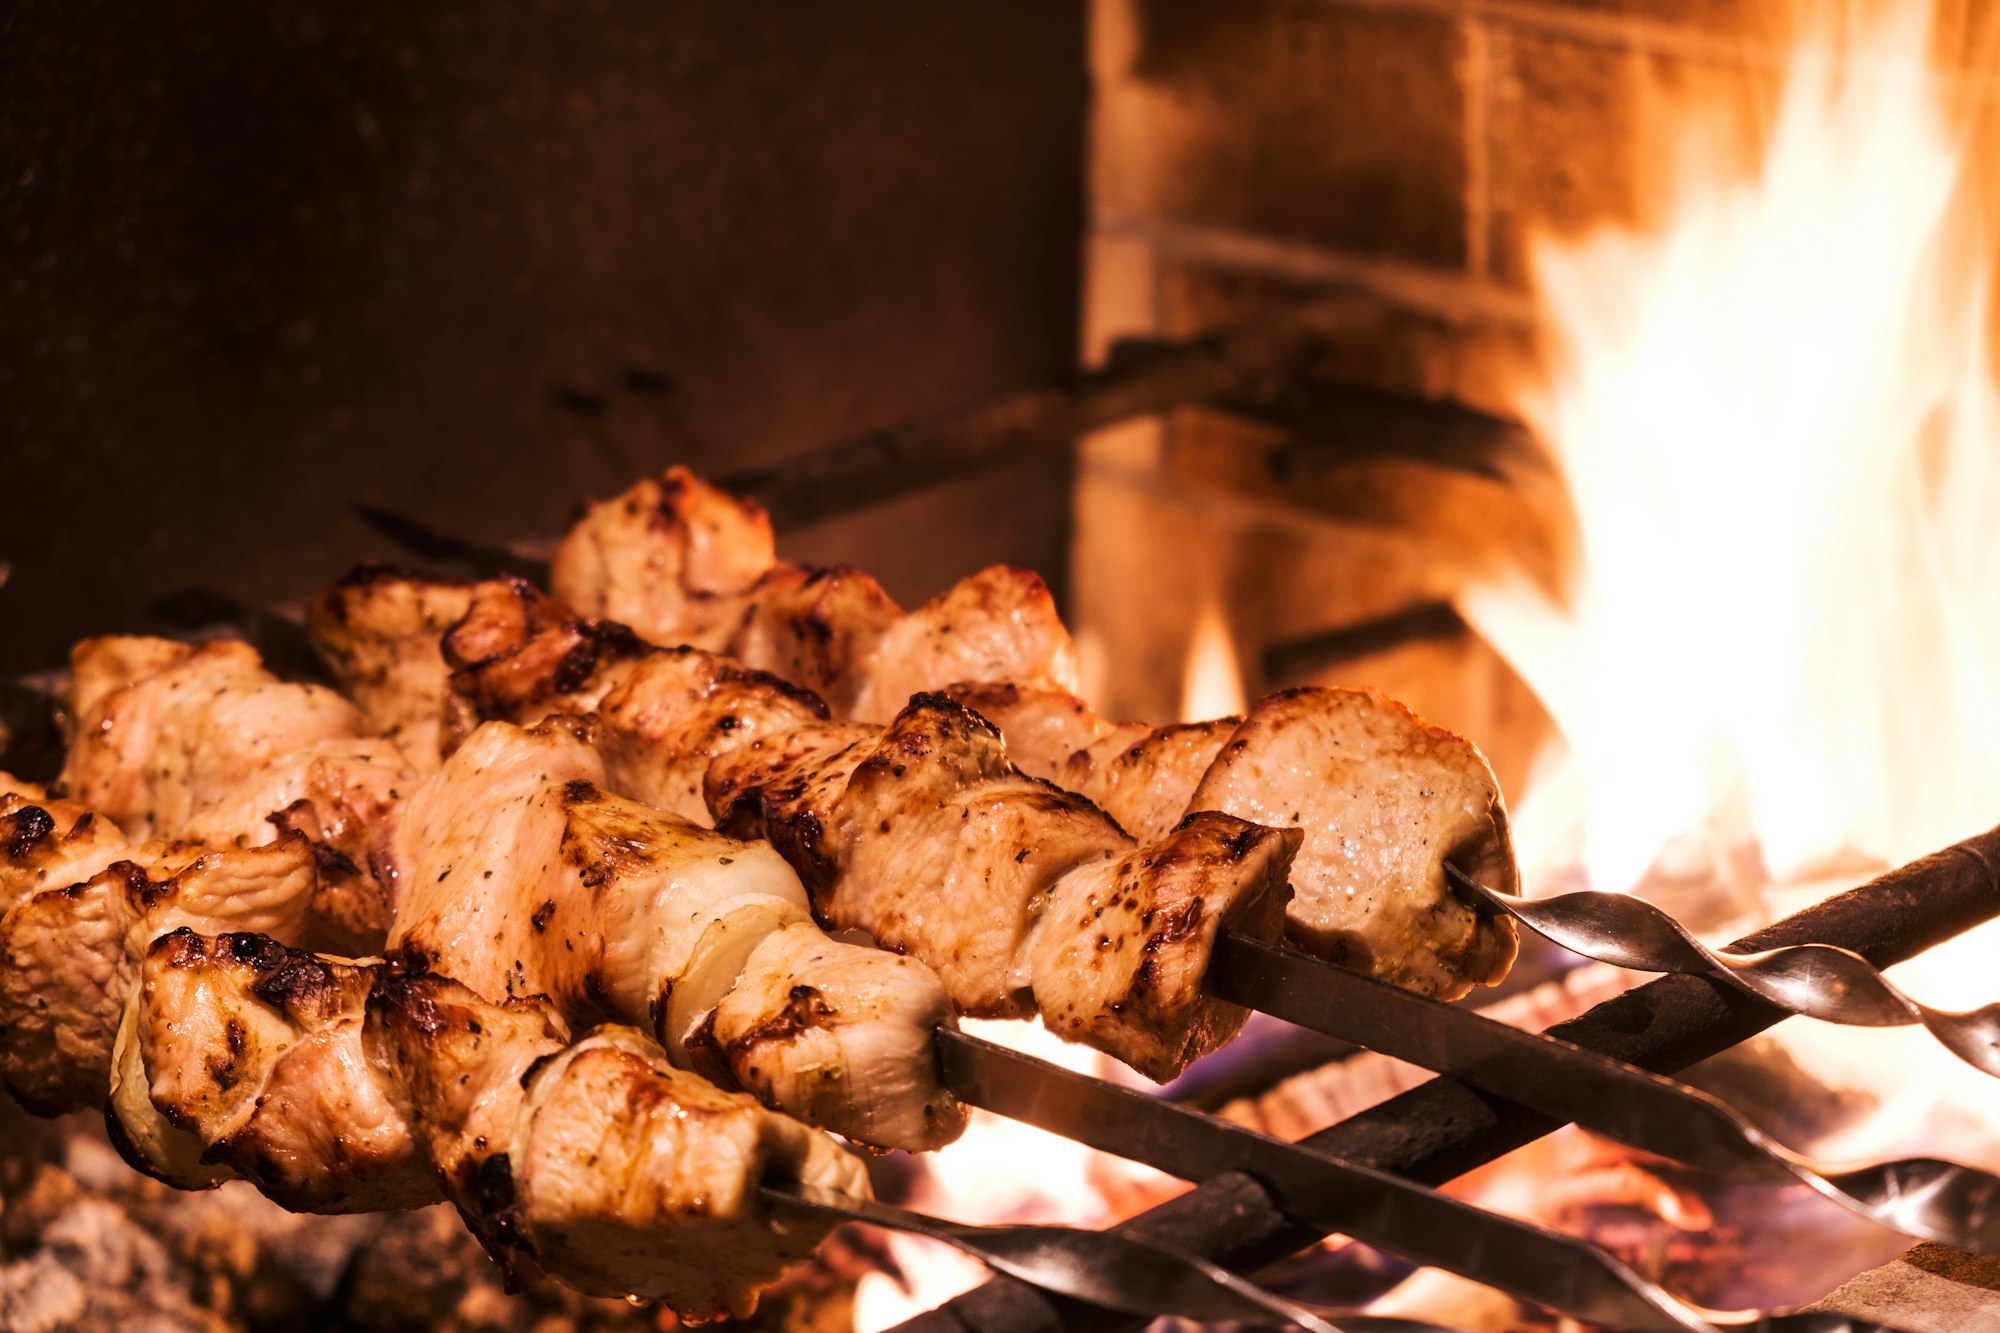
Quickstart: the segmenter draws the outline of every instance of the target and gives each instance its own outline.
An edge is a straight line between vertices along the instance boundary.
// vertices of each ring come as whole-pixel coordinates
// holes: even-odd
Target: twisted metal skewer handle
[[[766,1201],[902,1231],[952,1245],[996,1270],[1059,1294],[1146,1318],[1173,1315],[1206,1322],[1283,1320],[1310,1333],[1460,1333],[1454,1328],[1418,1319],[1325,1309],[1284,1298],[1205,1258],[1165,1243],[1109,1232],[1054,1225],[980,1225],[955,1222],[900,1207],[796,1183],[768,1183],[762,1188]],[[1751,1333],[1902,1333],[1892,1326],[1821,1312],[1715,1311],[1686,1306],[1690,1325]]]
[[[1709,948],[1658,906],[1628,895],[1583,890],[1546,899],[1520,900],[1485,887],[1447,862],[1445,869],[1452,882],[1478,904],[1503,911],[1547,938],[1579,955],[1638,971],[1712,975],[1791,1013],[1851,1026],[1903,1026],[1920,1023],[1948,1050],[1981,1071],[2000,1078],[2000,1002],[1962,1013],[1931,1008],[1906,995],[1862,955],[1832,945],[1802,944],[1758,953],[1736,954]]]
[[[1207,1259],[1166,1244],[1109,1232],[1057,1225],[982,1225],[954,1222],[895,1206],[801,1184],[766,1184],[762,1191],[769,1202],[906,1232],[952,1245],[995,1270],[1056,1293],[1129,1314],[1147,1317],[1176,1316],[1206,1322],[1282,1320],[1315,1333],[1455,1333],[1442,1326],[1413,1320],[1343,1315],[1335,1325],[1320,1311],[1277,1295]]]

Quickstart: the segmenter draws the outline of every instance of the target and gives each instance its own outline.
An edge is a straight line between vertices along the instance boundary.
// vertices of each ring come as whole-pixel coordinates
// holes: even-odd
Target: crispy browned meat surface
[[[804,879],[823,922],[867,931],[882,944],[932,963],[963,1013],[999,1016],[1040,1015],[1053,1030],[1103,1049],[1159,1080],[1235,1034],[1245,1013],[1205,998],[1200,988],[1208,948],[1220,920],[1267,939],[1279,934],[1296,834],[1217,815],[1204,817],[1147,846],[1139,846],[1086,800],[1014,770],[992,724],[940,695],[920,696],[880,735],[836,749],[781,756],[744,748],[718,762],[717,781],[732,793],[730,809],[740,817],[749,812]]]
[[[767,1214],[758,1189],[767,1181],[798,1181],[865,1197],[869,1184],[859,1162],[831,1138],[671,1066],[651,1041],[632,1029],[606,1029],[576,1041],[542,999],[491,1003],[455,982],[377,962],[358,964],[288,949],[253,933],[210,938],[181,929],[154,942],[130,1001],[111,1106],[121,1148],[147,1171],[190,1188],[240,1173],[286,1206],[326,1211],[411,1207],[448,1198],[498,1261],[520,1276],[544,1273],[588,1294],[657,1297],[689,1319],[750,1312],[759,1290],[814,1247],[828,1228]]]
[[[551,575],[552,595],[585,618],[620,622],[651,643],[713,650],[820,694],[838,716],[886,723],[914,693],[959,680],[1003,680],[1066,690],[1077,688],[1074,649],[1042,579],[1029,571],[997,566],[973,574],[913,612],[906,613],[871,576],[848,567],[817,571],[776,560],[767,515],[753,502],[737,499],[676,467],[588,510],[558,548]]]
[[[939,1084],[932,1032],[952,1019],[944,987],[927,968],[879,951],[834,943],[811,924],[809,904],[794,872],[766,844],[740,842],[601,789],[605,769],[596,753],[558,718],[531,730],[493,722],[482,727],[399,811],[394,839],[402,891],[390,947],[489,996],[544,995],[573,1020],[609,1019],[653,1027],[675,1058],[754,1091],[773,1105],[873,1145],[921,1150],[955,1138],[965,1114]]]
[[[623,677],[624,671],[648,651],[646,644],[622,624],[579,619],[521,578],[488,580],[475,585],[467,614],[448,631],[441,643],[443,657],[453,670],[452,687],[472,702],[479,717],[531,723],[552,712],[589,712]]]
[[[551,570],[551,589],[558,599],[586,615],[618,621],[654,642],[722,649],[744,618],[746,593],[776,562],[769,519],[761,507],[705,484],[685,468],[673,467],[660,476],[646,478],[619,497],[593,504],[558,547]]]
[[[314,600],[307,623],[314,647],[348,697],[358,706],[374,731],[392,742],[420,773],[431,773],[472,726],[469,708],[449,691],[449,671],[439,646],[443,633],[467,613],[473,588],[461,582],[412,575],[380,565],[362,565]]]
[[[1009,683],[957,683],[943,692],[991,721],[1003,732],[1010,756],[1024,771],[1089,797],[1141,841],[1164,835],[1188,810],[1191,797],[1211,763],[1242,719],[1234,717],[1158,728],[1133,723],[1113,724],[1099,717],[1083,700],[1068,692]]]
[[[114,821],[132,838],[181,838],[219,846],[256,846],[293,830],[314,841],[328,867],[317,912],[344,943],[364,943],[387,926],[387,894],[372,870],[382,816],[415,783],[416,773],[392,743],[367,735],[367,723],[353,705],[327,688],[278,681],[246,643],[222,640],[191,649],[152,651],[152,640],[86,640],[72,656],[77,677],[107,683],[81,715],[61,780],[70,798]],[[106,662],[126,667],[135,661],[150,669],[111,685]]]
[[[1218,809],[1258,822],[1301,829],[1306,837],[1291,872],[1294,890],[1286,932],[1297,946],[1415,990],[1448,998],[1504,976],[1516,948],[1512,924],[1475,913],[1453,896],[1442,870],[1447,860],[1507,893],[1518,888],[1503,799],[1478,749],[1372,691],[1341,689],[1294,690],[1262,699],[1245,717],[1153,729],[1105,722],[1073,695],[1002,685],[967,684],[947,692],[1001,727],[1011,755],[1027,770],[1088,796],[1142,839],[1170,826],[1189,810]]]
[[[297,940],[304,932],[316,886],[316,865],[311,849],[302,838],[292,837],[257,849],[210,851],[183,844],[149,844],[135,849],[86,880],[43,887],[20,898],[0,920],[0,1074],[21,1103],[44,1115],[101,1103],[111,1067],[113,1041],[123,1000],[140,961],[154,937],[183,926],[215,931],[246,928]]]
[[[127,853],[128,841],[115,824],[76,802],[52,799],[22,784],[0,796],[0,916],[34,892],[44,888],[59,888],[86,880]]]
[[[1442,870],[1446,860],[1503,892],[1519,892],[1506,811],[1491,771],[1475,746],[1444,729],[1426,725],[1399,704],[1367,690],[1301,689],[1269,696],[1251,709],[1195,792],[1191,805],[1304,831],[1287,934],[1300,946],[1421,993],[1450,997],[1501,978],[1512,963],[1517,941],[1510,920],[1474,911],[1453,894]]]
[[[494,1256],[515,1269],[539,1269],[588,1294],[657,1297],[688,1319],[750,1312],[758,1290],[811,1250],[830,1228],[789,1226],[765,1213],[758,1190],[765,1180],[795,1180],[865,1198],[869,1184],[858,1160],[827,1136],[670,1066],[657,1046],[633,1029],[610,1028],[565,1046],[555,1017],[537,1002],[487,1003],[455,982],[419,975],[380,979],[369,997],[365,1040],[373,1066],[384,1071],[434,1163],[447,1193]]]
[[[262,934],[203,935],[183,928],[152,943],[129,1000],[132,1053],[143,1076],[118,1085],[113,1104],[144,1167],[185,1188],[206,1183],[218,1166],[253,1182],[265,1195],[294,1211],[353,1212],[418,1207],[436,1201],[439,1191],[430,1164],[361,1048],[365,1005],[378,969],[288,949]],[[161,1146],[183,1135],[188,1141],[177,1154]],[[199,1157],[192,1179],[175,1176]]]

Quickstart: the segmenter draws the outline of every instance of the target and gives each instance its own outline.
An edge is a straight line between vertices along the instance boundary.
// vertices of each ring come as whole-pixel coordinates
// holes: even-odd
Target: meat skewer
[[[963,747],[970,756],[970,761],[973,761],[970,764],[970,769],[967,770],[973,773],[980,773],[982,770],[982,766],[978,761],[978,753],[976,753],[976,749],[979,747]],[[878,753],[869,753],[871,754],[858,761],[848,776],[851,780],[853,775],[858,772],[862,766],[867,764],[870,759],[879,759],[883,756]],[[901,745],[893,752],[897,755],[910,755],[910,753],[914,753],[914,749],[926,749],[926,747],[915,747],[913,749],[907,745]],[[923,702],[921,698],[920,701],[916,701],[916,705],[912,706],[912,711],[906,711],[906,715],[904,715],[904,719],[898,719],[898,723],[903,723],[901,722],[906,720],[911,713],[916,713],[920,707],[924,707],[924,705],[928,705],[929,701],[924,701]],[[854,749],[854,745],[857,745],[853,741],[849,741],[842,747],[842,751],[848,751],[848,749]],[[484,1182],[484,1177],[489,1174],[481,1168],[479,1172],[473,1174],[478,1176]],[[923,776],[927,779],[935,779],[939,776],[935,773],[929,773]],[[464,1171],[460,1171],[457,1176],[461,1179],[468,1179],[468,1173],[464,1173]],[[478,1033],[480,1029],[477,1024],[469,1030],[473,1033]],[[940,787],[940,785],[936,785],[936,783],[932,783],[936,789],[936,791],[944,791],[944,787]],[[760,793],[760,797],[757,798],[760,799],[760,804],[766,797]],[[894,765],[884,765],[884,767],[894,767]],[[904,777],[904,775],[900,775],[900,773],[895,777]],[[808,813],[810,813],[810,805],[808,805]],[[634,1041],[642,1041],[642,1039],[634,1039]],[[850,729],[850,735],[852,735],[852,729]],[[796,759],[796,755],[793,756],[792,759]],[[920,803],[920,809],[922,809],[922,803]],[[962,709],[960,709],[960,713],[962,713]]]
[[[360,710],[329,688],[281,681],[265,669],[255,650],[238,641],[217,641],[194,647],[159,639],[114,637],[84,640],[72,653],[72,707],[79,724],[60,779],[68,796],[139,840],[167,837],[217,847],[253,847],[296,833],[311,844],[322,870],[314,913],[330,944],[364,948],[379,940],[388,920],[388,895],[375,870],[377,843],[388,808],[417,782],[417,774],[395,744],[374,735]]]
[[[990,726],[945,699],[908,709],[888,728],[825,721],[823,704],[760,673],[742,671],[695,649],[652,649],[560,614],[524,584],[482,583],[468,615],[445,639],[446,659],[466,663],[453,682],[483,714],[532,721],[552,711],[592,712],[609,788],[682,812],[712,806],[726,832],[769,837],[803,882],[822,925],[867,931],[877,943],[934,966],[959,1013],[992,1017],[1040,1016],[1054,1031],[1100,1048],[1162,1080],[1235,1034],[1248,1012],[1205,995],[1198,985],[1206,952],[1225,923],[1256,938],[1275,938],[1282,925],[1287,871],[1299,835],[1205,813],[1156,842],[1140,846],[1086,800],[1014,771]],[[842,769],[814,790],[837,800],[856,784],[846,815],[805,808],[779,815],[753,803],[749,767],[819,759]]]
[[[184,880],[224,864],[290,858],[303,882],[281,897],[295,923],[311,899],[312,858],[297,834],[263,848],[202,853],[175,879],[133,893],[150,916],[129,923],[127,945],[152,937],[107,986],[78,985],[78,977],[0,973],[0,994],[16,1000],[25,979],[56,1001],[42,1029],[90,1035],[106,1006],[119,1017],[115,1043],[48,1042],[40,1077],[109,1091],[108,1120],[121,1151],[137,1166],[182,1189],[243,1177],[288,1209],[321,1213],[417,1207],[448,1197],[492,1253],[517,1276],[545,1272],[589,1294],[663,1297],[686,1317],[749,1312],[758,1289],[811,1249],[838,1218],[867,1211],[866,1176],[830,1139],[673,1067],[652,1040],[628,1028],[605,1028],[571,1041],[556,1010],[542,997],[492,1004],[455,982],[399,964],[327,958],[245,931],[208,937],[188,927],[185,899],[201,896],[217,911],[250,921],[271,898],[239,875],[198,891]],[[1048,1241],[1061,1228],[963,1232],[917,1214],[867,1212],[868,1220],[940,1233],[1011,1272],[1137,1312],[1216,1318],[1305,1313],[1221,1270],[1147,1245],[1088,1232]],[[67,901],[59,855],[86,869],[92,818],[11,781],[5,799],[8,837],[0,884]],[[1079,1246],[1118,1267],[1078,1274],[1072,1260]],[[871,950],[852,950],[900,970],[916,964]],[[1114,1271],[1145,1273],[1142,1283],[1114,1280]]]
[[[404,772],[369,810],[367,865],[384,898],[397,888],[394,916],[370,942],[495,997],[544,994],[571,1023],[614,1020],[655,1031],[681,1068],[695,1068],[789,1112],[873,1146],[924,1151],[957,1137],[966,1114],[937,1083],[933,1032],[954,1020],[944,988],[921,962],[828,939],[815,924],[795,873],[767,847],[746,845],[603,792],[602,761],[567,731],[527,733],[497,723],[473,738],[426,784]],[[328,691],[273,682],[238,645],[217,644],[194,654],[144,640],[103,640],[79,653],[79,679],[96,683],[69,765],[138,827],[198,827],[207,808],[251,809],[266,785],[248,782],[249,797],[228,794],[218,774],[312,771],[329,716],[344,730],[360,724]],[[342,628],[391,627],[349,661],[408,662],[406,647],[453,588],[433,594],[385,576],[342,585]],[[413,724],[422,714],[401,706],[412,689],[433,702],[441,696],[426,672],[385,671],[371,702]],[[297,754],[270,740],[246,759],[227,720],[254,707],[268,734],[307,738]],[[288,830],[307,869],[351,871],[353,866]],[[107,1050],[117,1006],[99,995],[97,1027]],[[262,928],[226,919],[191,921],[205,931]],[[74,949],[75,933],[43,932],[50,945]],[[81,1073],[86,1098],[98,1075]],[[59,895],[60,915],[78,908]]]
[[[1448,860],[1505,893],[1519,892],[1504,802],[1486,761],[1472,745],[1368,690],[1292,690],[1260,700],[1247,716],[1162,728],[1107,722],[1033,663],[1065,657],[1068,642],[1042,587],[1016,588],[996,570],[972,577],[885,639],[881,627],[894,605],[856,570],[780,576],[764,511],[675,468],[589,510],[564,540],[556,592],[599,614],[631,614],[644,639],[729,651],[737,663],[825,693],[833,716],[889,719],[915,690],[942,690],[999,725],[1020,768],[1089,797],[1143,843],[1162,837],[1189,811],[1211,809],[1306,832],[1295,865],[1286,933],[1301,949],[1443,999],[1504,977],[1517,947],[1512,921],[1461,899],[1443,874]],[[458,631],[457,663],[482,667],[486,714],[531,722],[550,707],[586,712],[616,686],[615,662],[641,650],[630,634],[618,641],[615,621],[581,618],[569,638],[552,631],[531,654],[509,656],[534,627],[554,631],[562,612],[522,605],[519,622]],[[701,750],[656,775],[611,757],[618,790],[700,820]],[[767,726],[812,725],[817,709],[782,706],[768,684],[757,691]],[[806,602],[779,586],[822,590]],[[871,704],[855,707],[863,675]]]
[[[740,842],[604,791],[604,765],[570,721],[555,718],[529,731],[497,721],[483,726],[399,810],[392,839],[400,902],[388,944],[395,957],[445,973],[490,996],[543,995],[563,1014],[650,1027],[675,1063],[752,1092],[767,1104],[871,1146],[922,1151],[949,1143],[964,1128],[966,1112],[939,1083],[934,1032],[955,1026],[949,997],[936,974],[913,958],[832,940],[814,923],[799,877],[767,844]]]
[[[1075,651],[1045,583],[1031,572],[997,565],[970,576],[914,612],[905,613],[873,577],[847,566],[819,571],[777,560],[769,518],[761,507],[702,482],[685,468],[673,467],[591,507],[559,544],[550,571],[550,592],[582,616],[625,624],[647,641],[664,646],[692,646],[729,655],[752,669],[767,670],[818,694],[842,717],[885,723],[918,691],[958,680],[1003,680],[1063,690],[1077,688]]]
[[[739,500],[677,468],[590,509],[565,538],[550,579],[554,595],[587,616],[624,618],[648,641],[708,648],[822,694],[835,716],[887,723],[917,691],[943,690],[999,726],[1021,770],[1088,796],[1143,843],[1162,837],[1191,810],[1218,810],[1260,823],[1302,828],[1308,837],[1294,865],[1288,935],[1300,948],[1420,992],[1448,998],[1505,975],[1517,943],[1510,919],[1462,901],[1443,875],[1447,860],[1506,894],[1519,892],[1505,809],[1495,778],[1475,747],[1370,691],[1291,690],[1260,700],[1246,716],[1161,728],[1106,722],[1074,695],[1073,672],[1048,665],[1074,656],[1044,588],[1017,585],[1010,570],[985,570],[889,630],[887,594],[853,591],[867,577],[847,568],[810,577],[774,563],[768,518],[754,502]],[[808,604],[782,591],[801,582],[824,590]],[[854,670],[828,671],[828,653]]]
[[[1235,1029],[1219,1027],[1190,1041],[1160,1043],[1133,1032],[1159,1033],[1164,1013],[1241,1018],[1234,1006],[1205,1010],[1193,1003],[1206,953],[1233,899],[1209,883],[1168,888],[1154,855],[1153,884],[1136,897],[1113,896],[1107,875],[1094,902],[1085,877],[1065,878],[1082,863],[1127,854],[1137,845],[1089,802],[1016,773],[994,729],[947,698],[924,696],[887,730],[827,721],[817,702],[759,673],[740,670],[694,649],[648,649],[602,626],[566,617],[522,583],[482,583],[467,616],[445,639],[445,658],[461,665],[454,684],[483,714],[528,720],[554,710],[593,713],[611,787],[688,813],[697,789],[722,826],[742,836],[765,833],[799,871],[825,924],[862,929],[937,965],[962,1013],[1017,1015],[1035,1012],[1033,974],[1047,977],[1044,1020],[1161,1077]],[[1251,848],[1200,837],[1201,829],[1261,827],[1215,813],[1194,818],[1168,865],[1222,867]],[[1069,920],[1045,911],[1057,882],[1077,888],[1079,913]],[[1419,961],[1440,953],[1432,939],[1407,932],[1387,941]],[[1174,935],[1176,971],[1144,945],[1163,934]],[[1027,949],[1030,929],[1048,920],[1066,924],[1037,937],[1048,946],[1038,959]],[[1132,1009],[1130,1022],[1103,1017],[1132,1008],[1134,986],[1161,1002]],[[1403,831],[1379,826],[1357,832],[1393,845]],[[1058,997],[1080,977],[1097,988]],[[1095,915],[1115,898],[1130,914]],[[1011,804],[1021,812],[1010,826],[1000,816]]]
[[[542,999],[492,1004],[458,984],[396,965],[307,954],[270,937],[298,941],[317,902],[326,851],[280,821],[268,844],[212,849],[187,841],[125,845],[118,825],[98,812],[15,783],[0,799],[0,891],[8,896],[0,926],[0,1069],[21,1101],[46,1114],[108,1099],[114,1140],[134,1164],[172,1184],[196,1189],[239,1175],[293,1210],[348,1211],[416,1207],[448,1196],[499,1259],[523,1272],[545,1271],[590,1294],[661,1296],[689,1315],[747,1312],[756,1292],[831,1229],[825,1219],[768,1217],[759,1191],[768,1178],[866,1196],[860,1165],[830,1137],[672,1066],[648,1037],[609,1030],[571,1043],[559,1015]],[[226,783],[233,774],[256,802],[270,799],[271,774],[299,775],[326,758],[325,731],[354,730],[337,696],[272,681],[234,644],[191,652],[144,640],[101,641],[78,654],[78,701],[87,725],[69,765],[96,791],[127,801],[126,818],[146,832],[192,824],[215,807],[251,808]],[[281,743],[305,737],[303,763]]]
[[[887,597],[835,592],[867,576],[835,569],[811,606],[774,594],[774,560],[765,510],[672,468],[589,510],[564,539],[550,579],[553,595],[589,616],[641,615],[629,623],[648,640],[714,648],[823,696],[836,716],[887,723],[916,692],[945,691],[996,725],[1021,771],[1086,795],[1144,844],[1161,838],[1190,811],[1212,811],[1306,831],[1306,845],[1291,870],[1296,890],[1287,933],[1298,948],[1426,994],[1448,997],[1504,976],[1514,956],[1513,923],[1462,902],[1443,877],[1446,860],[1504,893],[1518,893],[1505,807],[1491,772],[1475,747],[1368,691],[1290,691],[1261,700],[1247,717],[1158,729],[1105,722],[1074,696],[1074,673],[1048,665],[1073,655],[1044,587],[1015,586],[1005,569],[975,574],[917,613],[886,629]],[[752,608],[735,633],[707,632],[717,601],[707,590],[726,581]],[[811,644],[847,644],[835,654],[860,665],[868,680],[857,696],[823,670]]]
[[[288,830],[261,847],[211,849],[185,842],[126,845],[115,824],[95,812],[12,781],[0,799],[0,946],[0,1068],[16,1098],[43,1115],[107,1101],[114,1140],[134,1164],[177,1187],[201,1188],[238,1175],[294,1211],[338,1212],[416,1207],[449,1197],[500,1259],[522,1273],[544,1271],[589,1294],[665,1297],[686,1314],[746,1313],[757,1289],[810,1250],[832,1225],[822,1218],[769,1217],[760,1190],[774,1179],[866,1197],[866,1174],[831,1138],[672,1066],[648,1037],[612,1029],[574,1042],[545,1000],[491,1004],[458,984],[382,962],[350,962],[285,946],[302,935],[316,894],[319,858],[302,834]]]
[[[111,1099],[116,1124],[139,1163],[176,1186],[200,1187],[231,1167],[290,1209],[329,1212],[415,1207],[448,1198],[496,1260],[518,1278],[544,1273],[588,1295],[660,1298],[689,1319],[749,1312],[757,1292],[831,1230],[825,1222],[767,1215],[760,1192],[764,1180],[787,1180],[865,1198],[869,1189],[859,1161],[829,1137],[672,1066],[652,1041],[632,1029],[604,1028],[572,1039],[554,1010],[538,999],[492,1003],[453,981],[378,962],[351,962],[289,949],[258,935],[203,936],[183,929],[154,942],[127,1010],[128,1049]]]

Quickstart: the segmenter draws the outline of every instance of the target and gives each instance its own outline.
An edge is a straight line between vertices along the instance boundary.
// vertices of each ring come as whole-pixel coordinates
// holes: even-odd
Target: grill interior
[[[1509,793],[1522,789],[1552,722],[1530,689],[1453,607],[1469,575],[1506,558],[1554,584],[1570,548],[1561,482],[1505,390],[1539,352],[1525,247],[1532,232],[1647,214],[1621,129],[1661,87],[1759,77],[1778,60],[1753,7],[1269,0],[1225,9],[1177,0],[1017,4],[1001,22],[893,1],[807,15],[553,3],[505,16],[475,6],[175,16],[23,11],[0,136],[23,165],[0,205],[18,263],[0,326],[13,443],[0,458],[0,487],[24,501],[0,534],[4,763],[32,778],[51,771],[50,671],[86,632],[244,633],[276,664],[309,670],[295,621],[302,601],[364,555],[478,574],[536,567],[577,501],[679,461],[767,502],[789,557],[864,567],[912,604],[976,567],[1002,561],[1046,572],[1079,639],[1087,692],[1109,717],[1178,718],[1203,614],[1217,612],[1248,694],[1314,683],[1374,684],[1481,744]],[[508,1296],[454,1223],[239,1220],[179,1207],[122,1179],[91,1128],[14,1121],[0,1327],[57,1328],[77,1310],[31,1279],[66,1244],[95,1281],[196,1327],[671,1328],[671,1316],[542,1291]],[[1314,1147],[1415,1181],[1445,1184],[1551,1132],[1551,1121],[1441,1077],[1315,1131]],[[1887,964],[2000,914],[1989,835],[1761,930],[1754,943],[1833,942]],[[1717,982],[1674,976],[1625,989],[1554,1029],[1578,1045],[1666,1073],[1743,1046],[1780,1015]],[[1227,1174],[1121,1225],[1250,1273],[1318,1244],[1252,1179]],[[1138,1322],[999,1277],[901,1329],[1137,1328]],[[849,1232],[750,1326],[845,1329],[854,1278],[887,1262],[879,1242]],[[1278,1030],[1184,1091],[1211,1106],[1345,1058],[1337,1042]],[[1964,1256],[1921,1261],[1952,1276],[1939,1308],[1996,1284]],[[1560,984],[1576,959],[1533,948],[1515,985]],[[1727,885],[1687,909],[1724,920],[1744,905]],[[885,1195],[908,1165],[876,1163]]]

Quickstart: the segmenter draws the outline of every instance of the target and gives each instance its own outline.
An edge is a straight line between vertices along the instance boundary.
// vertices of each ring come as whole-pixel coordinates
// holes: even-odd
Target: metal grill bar
[[[1996,828],[1795,914],[1729,947],[1741,953],[1816,941],[1853,949],[1881,967],[1905,960],[2000,914],[2000,828]],[[1315,1135],[1307,1142],[1341,1157],[1429,1184],[1441,1184],[1558,1128],[1559,1122],[1440,1077]],[[1724,983],[1696,976],[1668,976],[1636,988],[1550,1030],[1570,1042],[1660,1072],[1674,1072],[1748,1039],[1786,1017],[1783,1012]],[[1323,1237],[1284,1218],[1254,1180],[1225,1175],[1141,1215],[1119,1228],[1209,1257],[1240,1271],[1255,1269],[1317,1242]],[[999,1278],[898,1326],[898,1333],[1038,1333],[1055,1330],[1113,1330],[1139,1327],[1131,1318],[1047,1295],[1014,1281]]]

